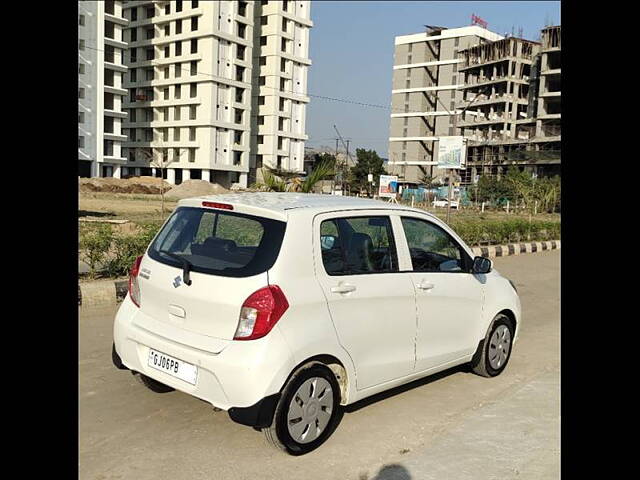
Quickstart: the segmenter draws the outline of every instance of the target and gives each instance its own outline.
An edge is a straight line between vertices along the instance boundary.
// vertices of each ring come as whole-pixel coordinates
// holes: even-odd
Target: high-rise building
[[[389,145],[389,172],[397,175],[404,181],[417,183],[425,176],[438,177],[442,173],[434,166],[437,162],[438,141],[440,137],[458,135],[453,114],[462,99],[463,78],[458,69],[460,62],[457,52],[473,45],[499,40],[504,37],[478,26],[470,26],[460,28],[428,27],[426,32],[395,37],[391,119]]]
[[[229,187],[235,184],[245,186],[255,179],[257,169],[264,165],[301,171],[303,167],[305,106],[309,99],[306,95],[309,29],[313,25],[309,18],[310,1],[179,1],[131,1],[124,4],[125,17],[130,21],[125,37],[129,47],[126,63],[130,69],[124,86],[130,91],[124,105],[129,115],[125,125],[129,139],[126,144],[127,168],[145,174],[164,175],[171,184],[189,179],[203,179]]]
[[[511,37],[482,45],[472,46],[459,52],[461,63],[460,70],[464,77],[463,98],[460,106],[467,105],[467,110],[458,124],[467,140],[467,168],[460,171],[461,184],[472,184],[480,175],[499,176],[504,174],[513,166],[530,171],[533,176],[552,176],[560,173],[560,70],[559,27],[552,27],[542,31],[543,43]]]
[[[123,29],[127,24],[127,20],[122,16],[122,1],[78,1],[78,146],[79,174],[84,177],[95,176],[120,176],[122,164],[126,162],[122,150],[122,143],[127,139],[122,130],[122,122],[126,115],[122,108],[122,99],[128,93],[123,87],[123,77],[127,71],[123,58],[127,45],[123,40]]]

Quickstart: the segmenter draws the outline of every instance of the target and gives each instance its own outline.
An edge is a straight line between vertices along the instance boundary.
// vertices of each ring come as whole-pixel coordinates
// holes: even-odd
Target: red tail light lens
[[[251,294],[245,301],[242,306],[237,329],[233,339],[238,340],[251,340],[261,338],[268,334],[276,323],[282,316],[289,307],[288,301],[279,286],[274,285],[270,285],[259,290]]]
[[[129,280],[129,294],[131,299],[136,306],[140,307],[140,291],[137,277],[138,277],[141,262],[143,257],[139,255],[136,259],[130,271]]]
[[[233,205],[229,204],[215,202],[211,202],[205,201],[206,202],[202,202],[202,206],[207,207],[221,209],[229,210],[233,210]]]

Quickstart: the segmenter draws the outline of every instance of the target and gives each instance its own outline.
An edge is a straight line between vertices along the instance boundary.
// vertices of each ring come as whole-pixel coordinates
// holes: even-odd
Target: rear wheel
[[[273,422],[270,427],[262,429],[268,442],[272,445],[292,455],[303,455],[320,446],[333,432],[341,420],[340,399],[340,393],[339,386],[331,370],[321,365],[314,365],[302,370],[291,378],[284,389],[275,411]]]
[[[133,372],[134,376],[144,385],[151,390],[156,393],[166,393],[174,391],[175,389],[145,375],[138,372]]]
[[[509,360],[511,353],[514,334],[514,328],[511,319],[503,314],[499,314],[494,319],[491,326],[488,331],[487,335],[473,358],[471,365],[473,372],[479,375],[487,377],[493,377],[499,375],[505,368]]]

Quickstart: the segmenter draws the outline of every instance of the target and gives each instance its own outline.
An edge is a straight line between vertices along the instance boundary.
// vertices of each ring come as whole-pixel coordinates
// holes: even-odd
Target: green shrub
[[[450,225],[468,245],[491,244],[497,244],[516,243],[528,241],[539,241],[560,239],[561,229],[561,222],[534,220],[530,223],[527,219],[521,219],[491,220],[467,220],[453,221]]]
[[[113,247],[110,260],[106,263],[106,273],[111,277],[123,276],[127,275],[136,258],[144,253],[146,249],[157,232],[160,227],[156,224],[150,223],[148,224],[139,225],[140,232],[132,234],[119,234],[113,237]]]
[[[113,232],[110,224],[99,224],[83,227],[80,232],[79,242],[80,254],[80,258],[84,260],[89,266],[90,271],[89,276],[93,278],[95,276],[96,270],[99,264],[103,263],[108,253],[113,241]]]

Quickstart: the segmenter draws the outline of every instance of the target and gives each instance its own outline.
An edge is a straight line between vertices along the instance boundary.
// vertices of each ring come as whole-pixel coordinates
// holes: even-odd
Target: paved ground
[[[303,457],[291,457],[268,448],[260,433],[232,422],[225,412],[215,412],[205,403],[182,393],[154,394],[135,381],[130,373],[116,370],[110,361],[111,329],[115,308],[80,310],[80,479],[85,480],[128,479],[145,480],[180,479],[283,479],[288,478],[357,480],[488,479],[559,479],[559,267],[560,251],[550,251],[495,259],[499,271],[516,282],[522,301],[524,318],[521,336],[506,370],[501,376],[489,380],[456,369],[393,391],[393,395],[378,396],[349,408],[336,432],[321,448]]]

